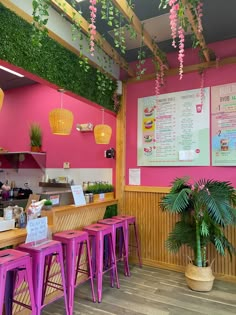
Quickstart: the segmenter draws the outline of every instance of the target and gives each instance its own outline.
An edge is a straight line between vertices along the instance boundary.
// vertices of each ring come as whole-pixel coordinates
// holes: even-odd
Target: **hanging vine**
[[[32,22],[33,28],[33,33],[31,37],[32,39],[32,43],[36,46],[40,47],[42,46],[41,42],[43,38],[48,32],[46,27],[48,20],[49,15],[48,11],[49,7],[49,0],[32,0],[32,5],[33,11],[32,16],[33,14],[33,24]]]
[[[177,48],[176,40],[177,36],[179,39],[178,50],[179,70],[179,75],[181,80],[183,76],[183,71],[185,43],[185,32],[193,28],[185,14],[186,7],[182,0],[161,0],[160,7],[166,9],[168,5],[170,8],[170,14],[169,16],[171,29],[172,43],[173,48]],[[201,33],[203,29],[201,20],[203,15],[202,7],[203,5],[201,0],[188,0],[186,5],[190,5],[192,15],[197,26],[198,33]],[[194,32],[193,31],[192,39],[193,43],[193,47],[196,48],[199,44],[199,42]]]

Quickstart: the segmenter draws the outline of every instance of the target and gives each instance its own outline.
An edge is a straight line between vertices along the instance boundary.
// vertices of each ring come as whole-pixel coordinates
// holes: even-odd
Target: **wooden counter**
[[[7,231],[0,232],[0,249],[7,246],[11,246],[15,247],[20,244],[24,243],[27,235],[26,229],[15,228],[15,229]],[[49,227],[48,225],[49,231],[53,232],[53,228],[50,224]]]
[[[20,244],[25,242],[26,236],[26,229],[15,229],[7,231],[1,232],[0,233],[0,248],[2,248],[8,246],[16,246]]]
[[[48,216],[48,225],[53,225],[53,232],[57,232],[65,230],[76,229],[80,229],[87,225],[94,223],[103,218],[106,210],[107,206],[113,205],[118,203],[118,200],[114,199],[111,200],[99,201],[87,204],[83,206],[79,206],[71,205],[64,206],[54,207],[50,210],[46,210],[42,211],[42,216]]]
[[[53,207],[52,210],[46,211],[42,211],[42,216],[48,216],[48,224],[51,231],[54,232],[66,230],[71,229],[79,229],[86,225],[94,223],[103,218],[107,206],[117,204],[118,200],[114,199],[113,200],[101,201],[96,202],[80,206],[69,205],[67,206]],[[26,229],[14,229],[4,232],[0,232],[0,248],[8,246],[16,246],[20,244],[25,242],[26,236]]]

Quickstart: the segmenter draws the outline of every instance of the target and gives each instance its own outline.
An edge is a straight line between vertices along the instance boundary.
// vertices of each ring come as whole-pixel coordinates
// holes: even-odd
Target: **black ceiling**
[[[236,7],[236,0],[203,0],[203,17],[202,21],[203,25],[203,34],[207,44],[214,42],[232,38],[236,38],[236,21],[235,17]],[[168,13],[168,9],[164,10],[159,9],[160,0],[132,0],[134,7],[134,11],[138,18],[142,21],[146,20],[144,24],[144,25],[149,22],[147,20]],[[14,75],[8,73],[0,69],[0,87],[5,90],[31,84],[35,83],[35,82],[26,78],[20,78]],[[96,26],[99,33],[103,35],[110,44],[114,46],[113,39],[111,35],[112,27],[107,26],[107,22],[101,19],[100,11],[99,8],[100,4],[98,4],[98,9],[96,22]],[[89,0],[85,0],[80,3],[77,3],[77,9],[81,11],[83,16],[89,21]],[[137,60],[138,51],[139,47],[137,47],[126,51],[124,57],[128,62]],[[174,49],[171,45],[171,38],[157,43],[161,50],[162,50],[166,53],[173,51]],[[185,46],[186,48],[191,47],[192,43],[189,34],[186,38]],[[165,30],[155,27],[155,23],[152,31],[158,35]],[[146,57],[150,53],[147,49]],[[66,1],[70,2],[72,1],[68,0]]]
[[[28,85],[34,84],[35,82],[25,77],[19,77],[4,70],[0,69],[0,88],[1,88],[5,91],[10,89],[23,86]]]
[[[236,0],[203,0],[203,16],[202,20],[203,28],[203,35],[207,44],[218,41],[220,41],[236,37],[236,21],[235,17],[236,7]],[[134,11],[141,22],[169,12],[169,8],[164,10],[159,8],[160,0],[131,0],[132,4],[134,4]],[[109,34],[112,28],[108,26],[106,21],[101,19],[100,10],[98,9],[96,24],[98,32],[103,35],[110,44],[114,46],[113,37]],[[88,20],[90,15],[89,6],[90,5],[88,0],[84,0],[76,5],[77,9],[81,11],[83,16]],[[157,43],[160,49],[167,53],[175,50],[171,44],[171,39],[158,42]],[[138,51],[139,47],[135,49],[127,50],[125,55],[125,59],[130,62],[131,61],[137,60]],[[186,37],[185,47],[190,48],[192,44],[190,36]],[[162,29],[156,29],[157,35],[163,31]],[[97,4],[98,8],[101,4]],[[71,3],[71,0],[66,0]]]

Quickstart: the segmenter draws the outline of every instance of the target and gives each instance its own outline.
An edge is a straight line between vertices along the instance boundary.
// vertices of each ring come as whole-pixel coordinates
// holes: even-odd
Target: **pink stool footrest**
[[[113,239],[113,247],[116,248],[116,244],[120,241],[122,245],[121,248],[121,253],[119,253],[118,258],[116,254],[116,260],[117,262],[123,259],[124,261],[124,273],[126,276],[130,276],[129,266],[128,261],[128,251],[127,242],[125,242],[126,236],[126,228],[124,220],[122,220],[111,218],[106,218],[108,219],[99,220],[98,222],[102,224],[106,224],[111,226],[112,227]],[[118,239],[118,231],[120,239]]]
[[[136,221],[136,217],[135,216],[125,215],[120,215],[116,216],[111,217],[119,220],[123,220],[125,223],[126,236],[125,241],[127,244],[127,246],[128,248],[132,246],[136,247],[137,251],[138,261],[139,259],[139,265],[141,269],[142,267],[142,263],[141,254],[140,243]],[[129,235],[130,231],[129,230],[131,226],[133,227],[135,236],[135,245],[130,245],[129,242]]]
[[[116,259],[114,246],[113,245],[113,238],[112,227],[104,224],[97,223],[84,227],[84,230],[89,234],[92,244],[92,265],[93,271],[96,270],[95,275],[96,273],[97,285],[97,298],[100,303],[102,299],[102,293],[103,273],[110,271],[110,278],[111,286],[115,285],[114,284],[114,274],[116,279],[117,287],[118,289],[120,286],[118,276]],[[104,246],[104,242],[106,235],[108,238],[109,250],[111,265],[108,269],[104,270],[103,262]],[[95,251],[95,256],[94,254]]]
[[[91,263],[90,250],[89,240],[87,232],[83,231],[73,230],[65,231],[57,233],[53,235],[53,239],[61,242],[63,246],[64,257],[66,274],[66,284],[68,295],[67,293],[69,312],[71,315],[73,314],[74,298],[74,291],[77,286],[77,281],[78,273],[85,273],[89,277],[85,280],[90,280],[93,301],[96,302],[95,294],[94,291],[93,276]],[[87,258],[87,270],[81,268],[80,264],[82,255],[83,248],[84,244],[86,246]]]
[[[55,300],[59,299],[63,294],[65,304],[66,314],[69,315],[67,300],[67,296],[65,280],[62,246],[60,242],[52,240],[44,244],[38,246],[34,246],[34,243],[21,244],[18,248],[20,250],[26,252],[30,254],[32,258],[33,268],[33,282],[35,298],[36,308],[36,315],[40,315],[43,307]],[[49,300],[45,300],[46,291],[49,286],[56,289],[62,291],[62,294],[58,295]],[[53,278],[59,273],[60,273],[61,277],[61,283],[53,281]],[[54,273],[54,266],[59,264],[61,272]]]

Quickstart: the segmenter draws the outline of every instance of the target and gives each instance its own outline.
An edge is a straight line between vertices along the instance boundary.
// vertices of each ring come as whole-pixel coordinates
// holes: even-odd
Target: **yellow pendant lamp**
[[[2,108],[4,97],[4,93],[2,89],[0,87],[0,111]]]
[[[94,136],[96,144],[109,144],[111,137],[112,133],[112,129],[109,125],[105,125],[104,122],[104,109],[102,109],[102,124],[96,125],[94,129]]]
[[[56,135],[70,135],[72,129],[74,117],[73,118],[73,114],[70,110],[64,109],[63,108],[63,96],[64,90],[62,89],[57,90],[61,93],[61,108],[57,108],[53,110],[49,113],[49,121],[52,133]]]

